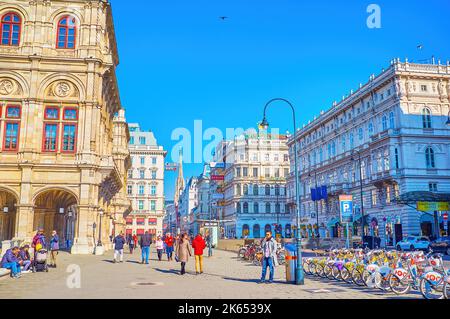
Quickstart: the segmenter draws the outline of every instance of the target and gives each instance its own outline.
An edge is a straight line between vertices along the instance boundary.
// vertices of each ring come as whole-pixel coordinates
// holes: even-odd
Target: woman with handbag
[[[181,270],[180,274],[183,275],[186,273],[185,266],[186,268],[186,263],[188,262],[189,256],[192,256],[192,252],[187,234],[185,232],[176,243],[175,252],[175,257],[176,261],[181,262]]]

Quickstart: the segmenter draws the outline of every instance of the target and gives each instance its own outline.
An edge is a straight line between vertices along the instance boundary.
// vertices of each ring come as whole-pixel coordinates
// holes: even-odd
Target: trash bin
[[[295,275],[296,266],[297,258],[297,253],[295,245],[291,244],[287,244],[286,246],[285,244],[285,251],[286,251],[285,255],[286,275],[286,281],[289,283],[295,283],[296,280]]]

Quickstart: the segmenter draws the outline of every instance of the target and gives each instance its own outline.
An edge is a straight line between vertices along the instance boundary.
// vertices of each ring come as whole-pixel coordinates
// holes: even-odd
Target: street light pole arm
[[[274,102],[275,102],[279,101],[284,102],[289,105],[291,109],[293,114],[294,126],[294,138],[295,136],[297,127],[296,126],[296,121],[295,110],[291,102],[290,103],[287,99],[281,98],[275,98],[266,103],[264,110],[263,119],[266,119],[266,114],[268,106]]]

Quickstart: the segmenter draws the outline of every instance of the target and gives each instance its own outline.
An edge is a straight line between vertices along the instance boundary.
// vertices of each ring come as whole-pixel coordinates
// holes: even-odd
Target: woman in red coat
[[[192,247],[194,248],[195,262],[196,260],[195,266],[196,270],[196,274],[203,273],[203,252],[206,246],[206,242],[200,234],[198,234],[194,239],[192,242]]]
[[[169,261],[173,260],[173,256],[172,258],[174,247],[173,248],[174,243],[174,239],[170,233],[167,233],[165,237],[166,251],[167,256],[168,260]]]

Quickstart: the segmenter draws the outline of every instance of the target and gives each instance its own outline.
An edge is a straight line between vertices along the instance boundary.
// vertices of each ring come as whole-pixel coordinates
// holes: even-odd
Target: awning
[[[395,198],[395,201],[400,204],[409,205],[415,205],[419,202],[450,202],[450,193],[438,193],[423,191],[411,191],[413,192],[408,192],[401,195]]]
[[[132,233],[132,229],[126,229],[126,235],[131,235]]]
[[[137,235],[144,235],[145,231],[144,233],[144,229],[137,229]]]
[[[340,219],[336,217],[334,218],[333,218],[327,223],[327,227],[333,227],[338,223],[340,223]]]

